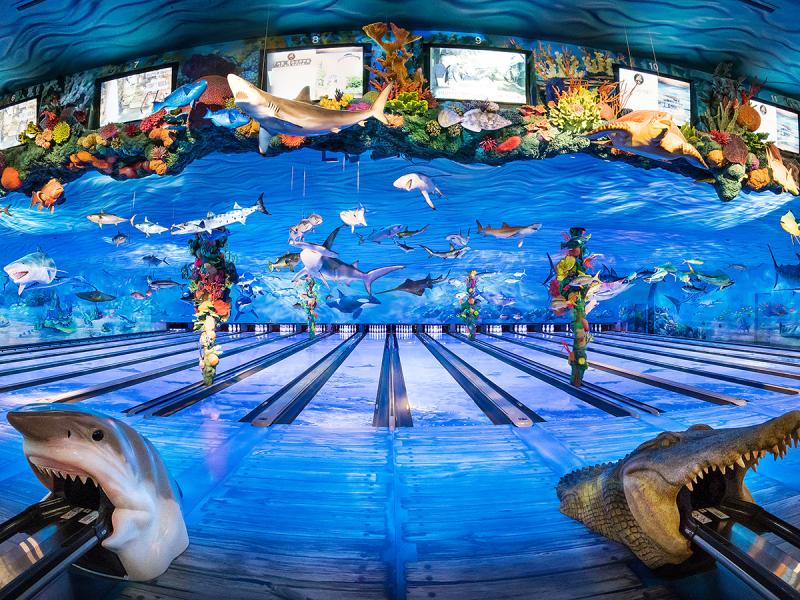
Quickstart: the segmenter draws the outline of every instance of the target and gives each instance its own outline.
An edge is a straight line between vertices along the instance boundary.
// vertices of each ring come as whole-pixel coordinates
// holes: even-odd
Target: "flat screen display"
[[[619,68],[618,74],[622,104],[622,108],[633,110],[655,110],[669,113],[673,117],[673,122],[680,126],[691,122],[691,83],[686,81],[667,77],[654,73],[624,68]]]
[[[331,98],[335,96],[337,91],[357,97],[362,97],[364,89],[364,50],[362,46],[350,47],[325,47],[268,52],[266,57],[267,69],[267,90],[277,96],[289,99],[296,98],[304,87],[309,86],[311,99],[315,101],[324,96]]]
[[[109,123],[121,123],[140,120],[151,114],[155,102],[162,100],[173,91],[173,67],[164,67],[101,81],[100,87],[99,126]]]
[[[484,49],[443,47],[430,47],[430,85],[433,96],[438,99],[455,100],[483,100],[509,104],[525,104],[527,100],[528,81],[526,56],[524,52]]]
[[[20,145],[19,139],[19,135],[25,131],[26,127],[29,122],[35,122],[37,117],[38,107],[36,98],[24,101],[0,109],[0,149],[5,149]]]
[[[773,142],[779,149],[795,153],[800,153],[800,126],[797,113],[751,99],[751,104],[759,113],[761,117],[761,124],[757,132],[769,134],[768,141]]]

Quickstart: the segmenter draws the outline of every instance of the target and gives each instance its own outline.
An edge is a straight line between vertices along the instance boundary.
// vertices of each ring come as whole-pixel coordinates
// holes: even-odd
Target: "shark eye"
[[[69,429],[67,432],[67,437],[70,438],[71,436],[71,432]]]
[[[100,441],[104,438],[104,434],[102,430],[94,430],[92,434],[92,439],[99,442]]]

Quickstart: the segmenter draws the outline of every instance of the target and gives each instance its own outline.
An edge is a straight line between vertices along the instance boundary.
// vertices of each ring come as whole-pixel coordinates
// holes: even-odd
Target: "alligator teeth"
[[[760,458],[764,458],[765,457],[767,453],[766,450],[764,450],[762,449],[759,454]]]
[[[743,468],[745,468],[745,464],[743,458],[741,457],[739,457],[736,462],[736,464]]]
[[[83,475],[80,475],[78,476],[80,480],[84,485],[86,483],[87,479],[87,477]]]
[[[747,452],[743,455],[745,459],[749,461],[751,458],[751,453],[749,452]]]
[[[777,454],[779,450],[779,446],[776,444],[772,447],[771,452],[773,455]]]
[[[688,482],[686,485],[687,489],[691,492],[693,491],[693,487],[691,482]]]
[[[721,465],[723,466],[720,466],[720,470],[723,475],[725,474],[726,470],[726,469],[725,465]]]
[[[708,474],[709,472],[709,467],[707,466],[703,468],[703,472],[704,474]]]
[[[757,472],[757,463],[753,463],[752,466],[752,470],[755,472]]]

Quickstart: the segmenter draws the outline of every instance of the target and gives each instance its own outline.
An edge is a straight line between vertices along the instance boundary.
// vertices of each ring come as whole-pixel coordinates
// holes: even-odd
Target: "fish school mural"
[[[791,342],[798,338],[793,290],[800,288],[800,258],[793,245],[800,229],[789,205],[798,192],[798,155],[780,148],[760,130],[760,82],[743,82],[728,64],[712,74],[644,62],[612,52],[511,38],[409,31],[393,23],[373,23],[356,32],[255,40],[171,53],[48,82],[5,98],[4,104],[38,96],[38,116],[1,155],[3,204],[0,221],[8,254],[0,314],[1,339],[79,336],[152,329],[157,323],[193,321],[203,336],[203,364],[210,378],[219,355],[214,333],[222,322],[342,322],[499,324],[567,322],[581,304],[579,326],[592,322],[619,323],[630,329],[694,337],[725,337]],[[105,82],[173,64],[175,85],[151,93],[147,112],[134,121],[100,122],[107,109],[97,97]],[[338,64],[289,96],[269,92],[268,76],[281,61],[303,66],[302,49],[361,47],[367,69]],[[663,106],[680,106],[696,117],[679,123],[679,110],[632,108],[619,69],[648,73],[650,66],[665,80]],[[491,48],[500,53],[498,73],[471,73],[458,59]],[[590,240],[593,253],[582,256],[580,270],[567,269],[570,239]],[[473,94],[481,76],[492,80],[502,101],[457,96]],[[140,99],[120,82],[120,106]],[[769,99],[798,110],[797,101],[772,95]]]

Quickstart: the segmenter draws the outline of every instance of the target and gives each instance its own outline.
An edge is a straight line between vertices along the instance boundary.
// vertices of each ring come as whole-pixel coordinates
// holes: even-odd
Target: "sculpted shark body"
[[[282,134],[307,137],[324,135],[335,133],[358,124],[363,125],[368,118],[373,117],[385,124],[388,122],[383,111],[392,89],[391,84],[385,88],[370,109],[359,111],[343,111],[328,109],[311,103],[307,87],[296,100],[283,99],[260,89],[249,82],[233,74],[229,74],[227,78],[237,106],[259,123],[261,128],[259,134],[259,150],[262,154],[266,153],[271,136]]]
[[[689,540],[680,531],[682,517],[696,508],[719,505],[724,499],[735,499],[753,503],[753,499],[743,481],[748,469],[755,469],[759,460],[769,453],[782,458],[790,446],[800,438],[800,411],[793,411],[761,424],[748,427],[714,430],[706,425],[695,425],[683,432],[664,432],[644,443],[618,462],[601,464],[574,471],[561,479],[557,488],[561,512],[603,535],[628,546],[636,556],[651,568],[681,563],[693,556]]]
[[[56,277],[58,271],[52,258],[40,249],[37,249],[37,251],[20,258],[5,266],[4,270],[14,284],[18,285],[18,294],[21,295],[27,286],[35,285],[42,286],[46,286],[52,283]]]
[[[83,486],[95,491],[98,486],[114,507],[112,514],[113,533],[102,542],[102,547],[116,554],[131,580],[144,581],[159,577],[188,546],[188,537],[179,501],[178,489],[153,445],[128,425],[117,420],[85,409],[63,404],[34,404],[8,412],[9,423],[24,436],[23,450],[35,475],[52,494],[63,486]]]
[[[171,230],[171,234],[192,234],[202,232],[210,233],[214,230],[236,223],[246,224],[247,217],[256,212],[260,212],[266,215],[270,214],[264,205],[262,193],[257,200],[256,203],[249,207],[242,207],[235,203],[232,210],[218,215],[210,212],[205,218],[172,225]],[[140,228],[139,224],[135,227]]]

